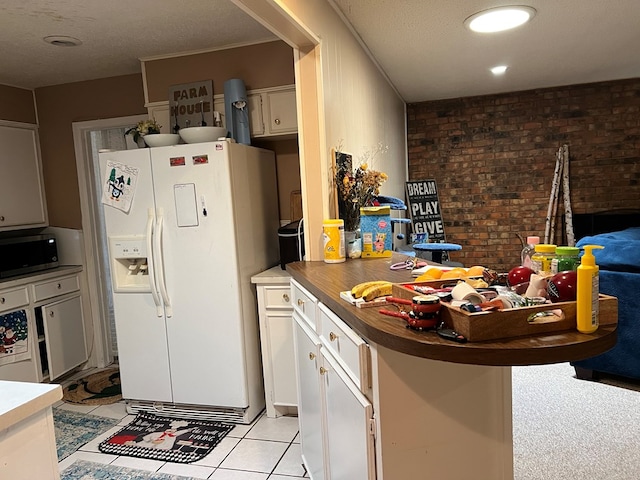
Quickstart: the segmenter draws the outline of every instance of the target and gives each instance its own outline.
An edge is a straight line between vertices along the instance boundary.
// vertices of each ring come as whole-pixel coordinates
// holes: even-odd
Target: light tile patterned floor
[[[307,478],[301,463],[297,417],[268,418],[263,413],[252,425],[237,425],[214,449],[211,453],[200,461],[189,464],[182,464],[99,453],[98,444],[134,419],[135,415],[128,415],[123,402],[95,407],[59,402],[53,407],[77,412],[119,419],[119,425],[92,440],[58,464],[61,471],[78,459],[182,476],[200,479],[223,480],[293,480]]]

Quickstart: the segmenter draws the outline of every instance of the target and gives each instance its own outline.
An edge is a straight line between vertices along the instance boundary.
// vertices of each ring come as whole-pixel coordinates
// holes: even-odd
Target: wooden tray
[[[576,302],[563,302],[526,307],[470,313],[443,302],[440,315],[446,326],[453,329],[466,337],[468,341],[475,342],[525,336],[530,336],[557,331],[576,330]],[[599,299],[599,325],[617,324],[618,310],[618,302],[616,297],[600,294]],[[393,284],[393,296],[406,299],[410,299],[419,294],[405,285],[412,285],[429,286],[436,288],[451,284],[451,280],[439,280],[427,282],[416,282],[408,284]],[[533,314],[552,310],[562,310],[562,316],[540,317],[536,322],[532,323],[527,320]]]

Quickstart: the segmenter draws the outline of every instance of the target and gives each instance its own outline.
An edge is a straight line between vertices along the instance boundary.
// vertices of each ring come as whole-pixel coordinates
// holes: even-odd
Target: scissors
[[[415,258],[410,258],[403,262],[396,263],[391,265],[390,268],[392,270],[404,270],[402,269],[411,270],[427,266],[427,262],[420,262]]]

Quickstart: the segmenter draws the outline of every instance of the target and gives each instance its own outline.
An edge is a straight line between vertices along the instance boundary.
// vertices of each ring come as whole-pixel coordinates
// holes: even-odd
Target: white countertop
[[[251,282],[255,284],[289,284],[291,276],[286,271],[281,268],[280,263],[278,265],[251,277]]]
[[[55,384],[48,384],[21,382],[4,381],[0,380],[0,432],[12,426],[34,414],[50,406],[62,398],[62,386]]]

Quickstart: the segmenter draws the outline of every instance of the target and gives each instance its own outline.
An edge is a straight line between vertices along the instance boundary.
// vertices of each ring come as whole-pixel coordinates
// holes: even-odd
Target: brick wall
[[[518,236],[538,235],[543,238],[557,151],[564,143],[570,147],[570,190],[573,213],[588,213],[631,208],[640,210],[640,79],[626,80],[409,104],[407,108],[408,122],[409,180],[436,179],[447,241],[461,244],[464,250],[451,254],[451,260],[460,261],[466,266],[481,265],[504,271],[520,263],[521,242]],[[554,243],[566,244],[563,227],[560,222]],[[559,215],[564,212],[560,204]]]

